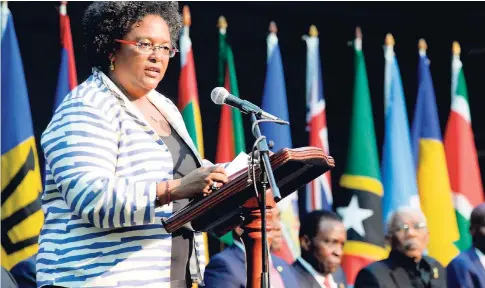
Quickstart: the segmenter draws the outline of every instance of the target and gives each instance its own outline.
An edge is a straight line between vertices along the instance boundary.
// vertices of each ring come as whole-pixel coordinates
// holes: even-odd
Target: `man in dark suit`
[[[472,237],[472,247],[468,250],[462,252],[450,262],[446,270],[447,270],[448,287],[453,288],[485,288],[485,203],[482,203],[473,210],[470,217],[470,233]]]
[[[299,236],[301,251],[301,256],[293,263],[293,267],[298,275],[299,287],[306,288],[343,288],[347,287],[344,273],[340,266],[341,261],[343,254],[343,247],[346,241],[346,230],[340,217],[332,211],[316,210],[306,215],[301,221]]]
[[[246,261],[245,248],[240,239],[242,232],[241,228],[236,228],[233,232],[234,240],[234,244],[228,247],[221,252],[213,256],[205,269],[204,278],[204,283],[206,288],[218,287],[231,288],[242,288],[246,287]],[[299,287],[295,273],[291,266],[287,264],[284,260],[271,253],[271,261],[269,267],[270,271],[270,281],[271,287],[278,288],[289,287],[287,288]],[[280,245],[281,237],[281,227],[279,223],[279,211],[277,207],[272,209],[272,223],[273,229],[271,232],[271,237],[267,237],[270,242],[270,250],[273,250],[273,240],[275,245]]]
[[[443,266],[433,258],[423,255],[429,240],[429,234],[426,224],[426,219],[423,213],[419,210],[407,207],[399,209],[392,215],[388,222],[386,237],[391,246],[391,251],[388,258],[371,264],[360,271],[357,276],[354,288],[371,288],[375,287],[398,288],[406,288],[410,287],[423,288],[447,288],[445,271]]]

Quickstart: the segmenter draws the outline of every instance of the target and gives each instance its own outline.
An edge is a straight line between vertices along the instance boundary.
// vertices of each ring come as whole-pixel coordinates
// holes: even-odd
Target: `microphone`
[[[225,88],[221,87],[217,87],[212,90],[211,94],[211,98],[214,103],[220,105],[226,104],[233,107],[238,109],[242,112],[247,114],[248,113],[254,113],[258,115],[262,118],[272,120],[285,122],[284,125],[289,123],[271,114],[266,112],[256,105],[248,101],[240,99],[239,97],[230,94]],[[280,123],[278,124],[282,124],[284,123]]]

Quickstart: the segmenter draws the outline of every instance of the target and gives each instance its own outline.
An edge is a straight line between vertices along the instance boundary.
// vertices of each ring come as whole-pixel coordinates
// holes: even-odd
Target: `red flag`
[[[78,85],[74,53],[70,24],[70,19],[67,13],[67,1],[61,1],[59,12],[60,14],[60,29],[61,51],[61,61],[57,88],[54,106],[54,110],[57,108],[67,94]]]

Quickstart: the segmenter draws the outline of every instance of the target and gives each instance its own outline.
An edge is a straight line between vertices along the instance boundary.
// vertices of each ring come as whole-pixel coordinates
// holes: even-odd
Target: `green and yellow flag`
[[[223,163],[232,161],[240,152],[246,152],[245,141],[242,120],[242,116],[240,111],[227,105],[223,105],[221,109],[216,157],[216,163]],[[239,96],[238,86],[234,61],[232,50],[226,38],[227,22],[224,16],[221,16],[218,23],[219,29],[219,85],[223,85],[233,96]],[[229,245],[233,243],[232,234],[228,233],[220,239],[226,244]]]
[[[335,210],[342,218],[347,231],[348,240],[344,247],[344,253],[342,261],[342,267],[345,272],[348,284],[353,285],[358,272],[370,263],[386,257],[388,252],[384,249],[384,236],[382,216],[382,203],[383,189],[380,172],[371,101],[364,57],[362,49],[361,29],[357,28],[354,44],[355,75],[352,117],[350,124],[349,153],[344,173],[340,179],[340,185],[343,189],[335,196],[334,203]]]

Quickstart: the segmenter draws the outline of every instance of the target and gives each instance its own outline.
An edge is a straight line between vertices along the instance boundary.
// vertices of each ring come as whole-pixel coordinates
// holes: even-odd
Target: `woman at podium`
[[[92,75],[67,95],[56,111],[50,123],[42,135],[41,143],[46,159],[46,176],[42,202],[45,220],[40,236],[36,267],[38,287],[191,287],[193,281],[200,282],[205,264],[202,235],[193,231],[188,227],[172,234],[166,233],[161,221],[186,204],[189,198],[208,193],[229,180],[222,166],[205,166],[188,134],[180,112],[170,100],[155,90],[164,75],[170,61],[177,51],[176,46],[182,22],[178,4],[173,2],[95,2],[86,9],[83,21],[86,42],[85,46],[92,69]]]

